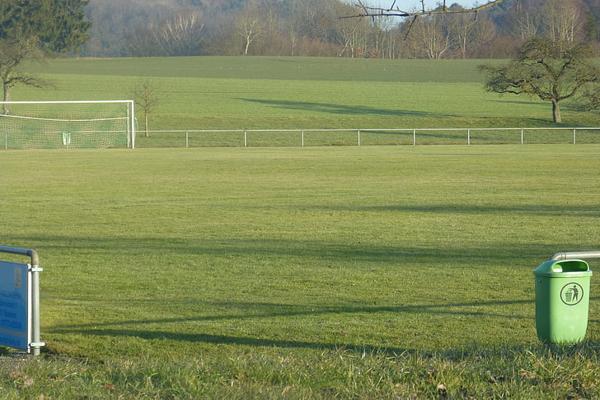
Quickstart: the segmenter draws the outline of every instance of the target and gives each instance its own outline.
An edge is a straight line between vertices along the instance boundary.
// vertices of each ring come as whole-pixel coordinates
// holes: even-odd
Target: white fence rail
[[[226,146],[249,147],[288,146],[300,147],[320,145],[342,145],[351,146],[397,144],[413,145],[426,144],[460,144],[464,145],[483,144],[523,144],[534,143],[538,144],[565,143],[600,143],[600,127],[540,127],[530,128],[503,127],[499,128],[359,128],[337,129],[204,129],[174,130],[148,130],[148,138],[144,138],[145,131],[138,132],[140,141],[147,141],[141,146],[154,147],[161,147],[161,143],[173,147],[188,147]],[[579,141],[579,136],[585,134],[585,140]],[[314,140],[315,135],[320,135],[319,140]],[[383,136],[387,136],[384,141]]]

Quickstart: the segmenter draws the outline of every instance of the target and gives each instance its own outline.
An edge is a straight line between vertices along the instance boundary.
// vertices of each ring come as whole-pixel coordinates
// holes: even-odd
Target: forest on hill
[[[92,23],[89,40],[80,52],[87,56],[162,56],[229,55],[320,56],[387,58],[496,58],[513,56],[520,45],[529,37],[540,36],[572,42],[589,42],[597,46],[600,38],[600,0],[508,0],[500,5],[478,14],[436,15],[418,18],[412,25],[410,20],[395,18],[339,18],[358,12],[353,6],[340,0],[128,0],[90,0],[86,9],[87,17]],[[461,8],[457,3],[450,8]]]

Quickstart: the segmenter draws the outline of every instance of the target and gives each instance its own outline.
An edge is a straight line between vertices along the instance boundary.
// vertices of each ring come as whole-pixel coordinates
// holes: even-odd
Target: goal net
[[[135,148],[135,126],[134,103],[130,100],[116,100],[114,101],[44,101],[0,102],[0,148],[9,149],[45,149],[68,148]]]

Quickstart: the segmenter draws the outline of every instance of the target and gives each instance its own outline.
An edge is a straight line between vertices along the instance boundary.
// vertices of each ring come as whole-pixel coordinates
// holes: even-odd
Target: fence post
[[[305,133],[303,129],[301,132],[301,147],[305,147],[305,136],[304,138]]]
[[[413,129],[413,146],[416,146],[416,129]]]
[[[578,129],[574,128],[573,131],[573,143],[575,146],[576,142],[576,130]]]
[[[357,130],[357,141],[359,148],[361,145],[361,131],[359,130]]]
[[[187,131],[185,132],[186,148],[189,148],[189,132]]]
[[[521,144],[524,144],[524,130],[522,127],[521,132]]]
[[[247,130],[244,130],[244,147],[247,147]]]
[[[470,145],[471,145],[471,129],[467,129],[467,144]]]

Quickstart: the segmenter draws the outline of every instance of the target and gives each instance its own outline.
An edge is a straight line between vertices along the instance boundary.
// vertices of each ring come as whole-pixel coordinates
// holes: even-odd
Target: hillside
[[[423,18],[409,30],[407,21],[396,19],[340,19],[339,16],[354,13],[347,1],[332,0],[137,0],[91,0],[86,11],[91,24],[90,39],[81,53],[88,56],[174,56],[219,55],[335,56],[381,58],[482,58],[511,56],[522,40],[533,35],[555,36],[567,31],[570,40],[598,42],[600,33],[600,0],[508,0],[475,18],[465,14],[458,17]]]

